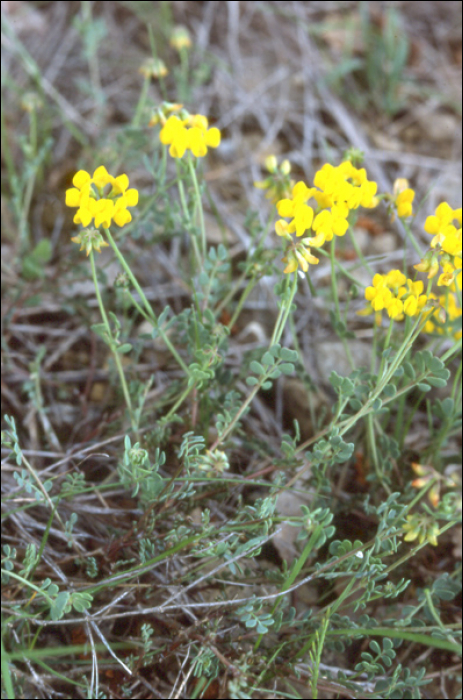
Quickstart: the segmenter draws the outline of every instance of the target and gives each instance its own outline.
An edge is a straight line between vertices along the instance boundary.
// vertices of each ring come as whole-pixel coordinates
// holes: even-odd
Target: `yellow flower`
[[[424,286],[421,280],[414,282],[410,279],[406,279],[405,275],[399,270],[391,270],[385,275],[377,274],[373,277],[372,286],[367,287],[365,291],[365,298],[370,304],[364,309],[356,313],[360,315],[366,315],[376,311],[375,321],[378,326],[381,321],[381,316],[377,313],[385,309],[389,317],[400,322],[405,316],[415,316],[422,312],[427,302],[427,296],[422,293]]]
[[[459,223],[461,229],[461,208],[453,210],[447,202],[442,202],[436,209],[434,215],[427,217],[424,227],[425,231],[433,236],[431,243],[431,248],[442,247],[447,244],[450,248],[456,248],[454,254],[461,254],[461,230],[459,233],[452,222],[456,219]],[[448,244],[445,242],[449,240]]]
[[[114,185],[115,178],[109,174],[104,166],[99,166],[94,172],[92,179],[92,181],[100,192],[101,193],[108,184]]]
[[[372,281],[372,286],[367,287],[365,291],[365,297],[367,301],[370,301],[372,307],[376,312],[388,307],[392,299],[392,294],[386,285],[386,281],[383,275],[379,274],[375,274]]]
[[[314,209],[305,203],[310,197],[312,191],[301,181],[295,184],[292,191],[292,198],[288,198],[282,199],[277,202],[277,210],[279,215],[288,218],[292,218],[292,220],[288,225],[287,229],[289,233],[295,233],[299,237],[303,235],[307,229],[311,227],[314,215]]]
[[[169,44],[178,51],[180,51],[185,48],[190,48],[192,44],[191,38],[188,29],[183,25],[176,25],[172,31]]]
[[[368,180],[365,169],[356,169],[350,161],[345,161],[336,168],[329,164],[325,164],[316,174],[314,178],[314,185],[321,190],[321,194],[316,191],[313,195],[322,208],[330,207],[337,203],[345,203],[349,209],[355,209],[361,206],[370,208],[376,205],[375,196],[377,189],[377,183]]]
[[[287,238],[287,239],[291,241],[292,239],[290,234],[288,231],[288,222],[282,219],[279,219],[275,224],[275,231],[278,236]]]
[[[448,485],[453,485],[453,482],[445,478],[431,466],[421,464],[413,462],[411,465],[413,471],[419,476],[411,482],[412,488],[422,488],[431,481],[435,481],[435,483],[429,490],[427,494],[429,500],[435,509],[438,505],[440,500],[440,482],[444,482]]]
[[[163,78],[168,75],[168,70],[165,64],[162,59],[150,57],[143,62],[138,71],[146,78],[154,78],[156,79]]]
[[[197,157],[202,157],[206,155],[208,147],[215,148],[219,146],[221,139],[221,135],[220,130],[214,127],[209,129],[207,117],[200,115],[189,115],[186,119],[181,119],[175,115],[170,115],[160,132],[160,139],[162,144],[170,145],[169,154],[175,158],[182,158],[188,148]]]
[[[437,523],[429,516],[425,514],[415,514],[407,516],[407,522],[401,528],[407,533],[404,537],[404,541],[413,541],[418,538],[420,545],[426,540],[434,546],[437,546],[437,536],[439,533],[439,528]]]
[[[405,218],[411,216],[413,213],[412,203],[416,194],[413,189],[409,188],[408,180],[404,178],[399,178],[395,180],[393,187],[393,202],[396,208],[399,218]]]
[[[435,209],[435,215],[427,217],[424,227],[426,232],[432,235],[436,235],[454,219],[454,211],[447,202],[443,202]]]
[[[81,223],[86,228],[94,219],[97,229],[102,225],[108,229],[113,219],[118,226],[123,226],[131,220],[131,215],[127,210],[127,206],[135,206],[138,202],[138,191],[134,189],[128,189],[129,180],[126,174],[115,177],[109,174],[104,166],[99,166],[94,172],[92,178],[87,172],[82,170],[77,172],[73,179],[74,188],[66,190],[66,205],[78,208],[73,220],[75,224]],[[104,196],[109,185],[112,186],[108,194]]]
[[[389,317],[395,320],[401,320],[403,317],[403,313],[404,307],[403,303],[400,299],[396,298],[392,298],[389,302],[386,308],[388,313]]]
[[[438,280],[437,285],[440,286],[450,286],[453,282],[455,278],[455,272],[456,274],[455,268],[452,263],[448,263],[443,266],[443,271]]]
[[[181,120],[175,115],[170,115],[160,132],[160,141],[165,145],[170,145],[169,153],[173,158],[182,158],[187,148],[187,131],[182,120]]]
[[[446,234],[444,239],[441,244],[442,250],[450,255],[455,256],[461,256],[462,252],[462,230],[461,228],[457,230],[455,226],[448,226],[446,229]]]
[[[284,270],[284,273],[288,274],[297,270],[299,265],[305,273],[308,271],[309,264],[318,264],[319,260],[311,254],[310,249],[301,242],[289,249],[286,255],[282,260],[288,263]]]
[[[405,218],[413,215],[413,208],[412,203],[415,197],[415,193],[411,188],[407,188],[398,195],[395,202],[399,218]]]

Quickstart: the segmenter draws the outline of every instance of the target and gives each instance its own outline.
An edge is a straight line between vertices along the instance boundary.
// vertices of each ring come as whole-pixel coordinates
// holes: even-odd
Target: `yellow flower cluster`
[[[109,228],[113,220],[120,228],[131,221],[132,217],[127,207],[135,206],[138,202],[138,191],[134,189],[128,189],[129,179],[125,173],[115,178],[109,174],[104,166],[100,166],[94,172],[92,177],[84,170],[79,170],[73,178],[73,188],[66,190],[66,206],[78,208],[73,221],[87,228],[93,220],[96,228],[102,227]]]
[[[462,232],[461,225],[462,209],[452,209],[446,201],[437,207],[434,215],[427,218],[424,229],[433,236],[430,249],[418,265],[413,266],[419,271],[428,273],[428,279],[435,277],[441,264],[443,269],[436,284],[447,288],[444,294],[437,296],[432,292],[423,295],[423,283],[419,281],[413,282],[405,277],[399,270],[393,270],[385,275],[375,274],[371,285],[365,289],[365,298],[369,302],[368,307],[357,313],[364,315],[375,312],[377,325],[381,323],[381,312],[384,308],[391,319],[401,320],[406,316],[415,316],[424,311],[428,319],[423,329],[429,333],[451,333],[456,340],[462,337],[462,332],[457,323],[462,316],[461,301],[462,275]],[[403,210],[396,196],[395,202],[399,216],[406,215],[407,209],[405,205],[414,199],[408,193],[402,202]],[[403,186],[400,191],[404,194],[413,191]],[[428,301],[433,303],[431,308],[424,308]],[[455,225],[455,221],[459,223],[459,228]]]
[[[445,286],[450,287],[456,280],[460,291],[462,287],[462,209],[452,209],[447,202],[443,202],[436,208],[434,216],[427,216],[424,228],[427,233],[433,236],[429,250],[419,264],[414,266],[417,270],[428,273],[428,279],[432,278],[437,274],[440,264],[442,272],[438,279],[438,286]]]
[[[291,273],[301,266],[305,272],[308,268],[308,263],[315,264],[319,261],[310,252],[310,247],[320,248],[326,241],[332,240],[333,236],[343,236],[348,228],[347,218],[350,210],[356,209],[360,206],[371,208],[377,205],[376,197],[377,185],[374,181],[368,181],[365,169],[358,169],[349,161],[345,161],[336,167],[326,163],[314,176],[314,187],[309,188],[302,180],[295,184],[290,198],[281,199],[276,205],[279,216],[291,219],[289,223],[283,219],[278,220],[275,225],[276,233],[291,242],[284,261],[288,263],[284,272]],[[297,238],[303,236],[310,229],[313,235],[304,238],[298,243],[294,243],[291,234],[296,233]],[[317,204],[315,209],[306,203],[313,198]]]
[[[209,128],[208,119],[202,115],[188,115],[180,117],[172,113],[164,123],[160,133],[160,142],[166,145],[170,145],[169,153],[174,158],[182,158],[186,151],[190,150],[196,158],[206,156],[208,148],[215,148],[219,146],[221,139],[221,134],[219,129],[214,127]]]
[[[375,319],[378,326],[381,321],[381,311],[386,310],[390,318],[401,321],[405,316],[415,316],[420,313],[427,301],[427,297],[423,292],[424,286],[422,281],[414,282],[408,278],[398,269],[389,271],[386,275],[377,274],[373,277],[372,286],[367,287],[365,291],[365,297],[369,304],[366,309],[359,312],[360,315],[367,315],[374,311],[376,315]]]
[[[401,527],[405,532],[404,541],[413,541],[417,538],[421,545],[426,539],[432,546],[438,546],[437,537],[439,534],[439,526],[432,517],[424,513],[416,513],[406,517],[406,523]]]

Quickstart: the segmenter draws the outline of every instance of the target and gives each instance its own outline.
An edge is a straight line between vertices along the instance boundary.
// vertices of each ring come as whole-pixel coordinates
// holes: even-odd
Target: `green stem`
[[[242,283],[246,278],[248,271],[244,270],[233,286],[226,295],[217,305],[214,310],[216,317],[219,315],[223,308],[227,306],[227,305],[239,290]]]
[[[289,299],[287,304],[282,304],[281,306],[279,315],[277,319],[271,341],[270,342],[270,347],[278,343],[281,338],[288,317],[291,310],[291,306],[297,289],[297,271],[295,271],[293,275],[292,287]],[[288,278],[286,278],[286,285],[288,282]]]
[[[279,593],[283,593],[291,587],[302,569],[320,537],[323,531],[323,527],[321,525],[317,525],[305,546],[303,551],[298,559],[294,563],[288,577],[284,582]],[[273,615],[279,606],[283,599],[283,597],[278,597],[273,605],[271,613]],[[260,645],[263,635],[261,634],[258,638],[254,647],[254,652],[256,652]]]
[[[254,288],[256,283],[255,278],[252,278],[244,290],[230,321],[227,325],[228,328],[231,329],[236,321],[241,312],[243,306],[247,298],[250,293]]]
[[[139,295],[142,301],[150,319],[154,327],[158,330],[161,337],[175,359],[188,376],[189,372],[188,368],[167,336],[162,328],[158,325],[158,320],[154,312],[138,282],[132,272],[124,257],[119,250],[109,230],[105,228],[104,230],[111,246],[122,267],[128,276]]]
[[[392,335],[392,331],[394,324],[394,319],[390,319],[389,327],[388,328],[386,338],[384,343],[383,352],[381,360],[380,367],[378,373],[378,377],[380,378],[385,370],[385,366],[387,366],[387,361],[385,357],[384,353],[389,347]]]
[[[90,251],[90,258],[93,280],[98,303],[103,321],[105,326],[108,339],[107,341],[113,355],[119,375],[125,400],[129,413],[133,430],[137,433],[137,429],[131,401],[121,361],[120,355],[118,354],[115,342],[113,338],[111,328],[106,313],[99,288],[96,271],[93,248]],[[110,232],[106,230],[108,234]]]
[[[178,177],[178,186],[180,199],[184,215],[190,227],[191,227],[191,217],[188,208],[185,195],[183,184],[181,177],[180,170],[179,171],[180,166],[178,162],[176,161]],[[201,270],[202,268],[202,261],[200,253],[198,247],[196,236],[192,234],[191,238],[193,245],[195,256],[197,261],[198,269]]]
[[[341,319],[339,299],[338,295],[337,286],[337,280],[335,270],[335,255],[336,237],[333,235],[331,242],[330,250],[331,272],[331,286],[333,299],[335,304],[337,321],[340,321]]]
[[[193,165],[193,160],[190,154],[188,152],[187,157],[187,161],[195,192],[197,205],[199,213],[200,225],[203,258],[205,258],[207,249],[206,244],[206,235],[203,209],[200,191],[195,168]]]
[[[297,272],[294,272],[293,281],[290,295],[286,304],[282,303],[269,347],[271,347],[279,342],[291,309],[292,304],[297,288]],[[223,442],[225,438],[232,430],[268,377],[266,373],[259,378],[258,384],[254,386],[249,395],[221,436],[217,438],[210,450],[213,451],[217,446]]]
[[[145,75],[143,82],[138,103],[136,107],[134,116],[132,122],[132,127],[138,128],[140,123],[141,118],[147,99],[150,81],[150,77]]]

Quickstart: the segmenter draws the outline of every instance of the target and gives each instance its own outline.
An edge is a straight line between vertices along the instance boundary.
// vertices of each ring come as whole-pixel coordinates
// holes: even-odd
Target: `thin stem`
[[[175,359],[185,372],[189,376],[189,369],[182,359],[164,331],[159,325],[158,320],[144,293],[121,252],[119,250],[109,230],[105,228],[104,231],[113,250],[121,265],[129,277],[134,287],[138,293],[141,299],[153,325],[158,330],[161,337]]]
[[[141,116],[145,107],[149,88],[150,80],[150,76],[145,76],[143,82],[138,103],[136,107],[134,116],[132,122],[132,126],[136,128],[140,125]]]
[[[271,341],[270,342],[270,347],[273,345],[278,343],[281,338],[287,320],[290,312],[292,303],[297,287],[297,271],[295,271],[293,277],[292,286],[289,300],[287,304],[282,303],[279,315],[277,319]],[[288,283],[288,278],[286,278],[286,286]]]
[[[189,225],[191,226],[191,217],[188,208],[187,204],[182,180],[181,175],[179,169],[180,165],[176,161],[178,176],[178,186],[180,198],[181,203],[184,215]],[[197,242],[195,235],[191,235],[191,238],[197,262],[198,269],[202,269],[202,261]]]
[[[269,347],[271,347],[279,342],[289,315],[294,297],[297,289],[297,272],[295,272],[293,278],[291,292],[286,304],[282,303]],[[212,452],[217,446],[223,442],[225,438],[232,430],[254,398],[257,393],[268,378],[267,374],[263,374],[246,399],[235,416],[219,438],[218,437],[211,448]]]
[[[336,316],[339,321],[341,317],[339,299],[337,289],[337,280],[335,272],[335,253],[336,237],[333,235],[331,242],[330,250],[331,272],[331,282],[332,294],[335,305],[336,311]]]
[[[195,192],[197,205],[199,213],[200,225],[203,259],[206,255],[206,235],[203,209],[200,191],[195,168],[194,169],[193,163],[193,159],[188,152],[187,161]]]
[[[108,339],[107,341],[111,349],[119,375],[125,400],[130,416],[133,430],[137,433],[137,428],[131,401],[122,365],[120,356],[118,353],[104,306],[99,288],[94,257],[94,252],[92,248],[90,251],[90,258],[93,280],[96,294],[101,315],[105,326]]]
[[[236,321],[242,310],[244,304],[248,296],[255,286],[256,282],[255,278],[252,278],[249,282],[244,290],[235,310],[231,319],[227,325],[228,328],[231,329]]]

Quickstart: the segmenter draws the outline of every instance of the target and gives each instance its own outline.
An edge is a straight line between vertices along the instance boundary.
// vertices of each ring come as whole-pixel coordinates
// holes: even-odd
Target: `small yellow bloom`
[[[412,203],[415,197],[415,193],[411,188],[407,188],[397,196],[395,203],[397,208],[397,211],[399,218],[405,218],[413,215],[413,208]]]
[[[192,43],[189,31],[184,25],[176,25],[172,31],[169,44],[178,51],[180,51],[185,48],[187,49],[191,47]]]
[[[278,236],[287,238],[288,240],[292,240],[290,233],[288,231],[288,223],[283,219],[279,219],[275,224],[275,231]]]
[[[310,249],[306,244],[307,239],[304,240],[292,245],[287,251],[286,255],[282,260],[287,263],[283,273],[287,274],[292,273],[301,267],[304,272],[308,271],[309,264],[318,264],[320,260],[311,254]]]
[[[28,92],[23,95],[20,103],[21,109],[29,113],[35,112],[39,110],[43,107],[43,102],[37,93],[33,92]]]
[[[420,545],[426,540],[434,546],[438,546],[437,537],[439,533],[439,528],[437,523],[429,516],[425,514],[415,514],[407,516],[407,523],[402,526],[402,529],[407,533],[404,537],[404,541],[413,541],[418,538]]]
[[[180,119],[177,115],[170,115],[160,132],[160,142],[166,145],[170,145],[169,154],[175,158],[182,158],[188,148],[196,157],[202,157],[206,155],[208,147],[216,148],[220,145],[221,137],[220,130],[214,127],[209,129],[207,117],[200,115],[191,115],[184,119]]]
[[[405,275],[401,271],[396,269],[397,270],[392,270],[387,273],[386,278],[386,283],[389,287],[397,289],[405,284],[406,280]]]
[[[150,57],[143,62],[138,71],[146,78],[152,78],[156,79],[163,78],[168,75],[168,70],[165,64],[162,59]]]
[[[403,317],[404,304],[400,299],[396,298],[392,298],[389,302],[386,308],[388,313],[389,317],[395,320],[401,320]]]
[[[450,286],[453,282],[455,278],[456,273],[455,268],[452,263],[448,263],[444,265],[442,274],[439,277],[437,284],[439,286]]]
[[[265,166],[268,172],[273,174],[277,171],[278,163],[277,159],[275,155],[269,155],[265,160]]]
[[[405,218],[411,216],[413,213],[412,203],[416,194],[409,186],[408,180],[404,178],[399,178],[395,180],[393,187],[393,192],[394,202],[399,218]]]

